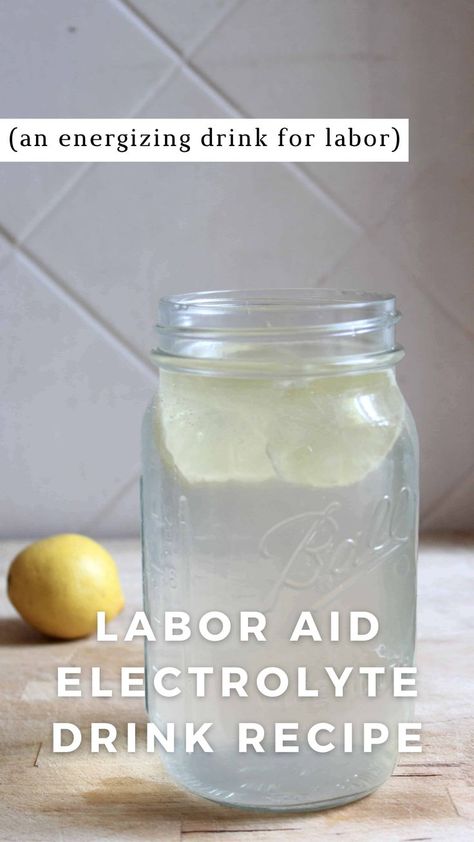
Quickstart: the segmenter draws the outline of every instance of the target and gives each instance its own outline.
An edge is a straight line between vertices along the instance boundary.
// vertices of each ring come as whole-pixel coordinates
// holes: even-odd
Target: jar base
[[[320,801],[274,805],[266,803],[251,803],[242,801],[235,797],[236,793],[226,793],[213,794],[182,780],[176,782],[189,792],[206,800],[225,806],[229,806],[241,810],[264,813],[287,813],[318,812],[339,807],[364,798],[376,791],[386,781],[382,781],[377,785],[365,790],[350,794],[342,795],[332,799],[327,799]]]

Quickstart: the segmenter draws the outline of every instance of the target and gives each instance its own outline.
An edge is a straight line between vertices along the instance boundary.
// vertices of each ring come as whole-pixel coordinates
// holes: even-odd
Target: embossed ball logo
[[[318,601],[312,604],[314,608],[319,607],[347,588],[362,575],[369,573],[380,564],[393,557],[397,556],[397,572],[403,575],[404,569],[403,558],[398,551],[409,539],[410,512],[412,507],[413,493],[407,486],[403,486],[393,497],[386,495],[374,506],[362,529],[351,537],[342,536],[338,516],[344,509],[338,501],[332,501],[322,511],[310,511],[294,515],[279,522],[266,531],[260,542],[259,553],[261,558],[272,560],[281,572],[269,595],[267,610],[275,609],[280,592],[289,590],[308,590],[317,585]]]

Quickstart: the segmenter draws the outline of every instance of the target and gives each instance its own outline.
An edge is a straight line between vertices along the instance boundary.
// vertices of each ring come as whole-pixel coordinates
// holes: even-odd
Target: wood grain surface
[[[71,754],[53,754],[51,748],[52,721],[70,721],[79,724],[86,734],[90,721],[112,722],[119,727],[132,720],[145,725],[143,699],[99,698],[56,698],[56,669],[57,665],[102,666],[110,687],[116,688],[120,667],[142,663],[141,644],[99,644],[93,639],[69,642],[51,642],[28,628],[7,601],[5,575],[10,561],[21,546],[13,542],[0,545],[0,657],[1,677],[0,840],[4,842],[100,842],[104,840],[170,842],[287,842],[333,839],[370,842],[440,840],[474,840],[473,698],[474,544],[471,538],[459,538],[423,541],[420,553],[418,647],[417,660],[419,671],[416,718],[423,722],[423,754],[403,755],[391,779],[371,796],[344,807],[319,813],[271,815],[223,807],[193,796],[173,783],[165,774],[156,755],[143,752],[90,755],[88,745]],[[113,625],[114,630],[124,629],[134,611],[140,607],[141,575],[138,542],[106,542],[119,564],[127,600],[126,612]]]

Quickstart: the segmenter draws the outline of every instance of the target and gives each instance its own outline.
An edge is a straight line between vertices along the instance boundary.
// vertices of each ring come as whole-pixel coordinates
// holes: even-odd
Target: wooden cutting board
[[[7,601],[5,575],[10,561],[22,545],[12,542],[0,544],[0,660],[1,674],[0,840],[7,842],[86,842],[152,840],[156,842],[294,842],[333,839],[367,842],[441,840],[474,840],[474,776],[473,753],[474,727],[474,610],[474,540],[466,538],[423,541],[420,551],[417,718],[423,722],[423,754],[404,755],[390,780],[374,794],[356,803],[320,813],[273,815],[228,808],[195,797],[174,784],[163,771],[157,756],[143,752],[92,755],[86,748],[69,755],[51,753],[51,722],[60,720],[78,723],[86,733],[90,721],[146,723],[142,700],[111,698],[56,699],[56,667],[68,664],[87,668],[101,664],[107,676],[119,675],[120,666],[141,664],[142,653],[140,644],[98,644],[92,639],[69,642],[50,642],[28,629]],[[124,629],[134,611],[140,608],[141,582],[140,555],[138,542],[105,542],[118,561],[127,601],[126,613],[115,622],[114,630]]]

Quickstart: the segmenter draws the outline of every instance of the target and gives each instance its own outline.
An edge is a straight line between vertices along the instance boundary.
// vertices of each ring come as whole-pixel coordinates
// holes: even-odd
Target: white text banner
[[[177,162],[181,161],[208,162],[407,162],[409,158],[409,119],[256,119],[252,118],[226,119],[130,119],[12,119],[0,119],[0,162]]]

